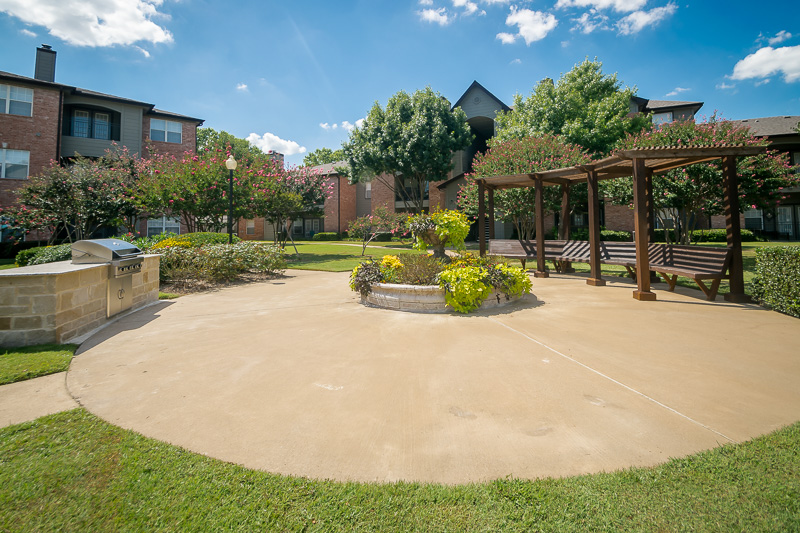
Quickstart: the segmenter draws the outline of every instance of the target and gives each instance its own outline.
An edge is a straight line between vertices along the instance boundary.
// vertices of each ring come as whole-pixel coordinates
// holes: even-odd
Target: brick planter
[[[453,310],[446,306],[445,291],[437,286],[428,286],[393,284],[381,284],[371,284],[371,292],[360,300],[366,305],[383,308],[422,313],[447,313]],[[507,298],[504,293],[497,291],[485,299],[480,308],[485,309],[501,307],[520,299],[520,296]]]

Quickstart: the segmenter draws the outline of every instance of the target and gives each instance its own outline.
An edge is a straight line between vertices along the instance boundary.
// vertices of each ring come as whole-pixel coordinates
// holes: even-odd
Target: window
[[[673,120],[673,112],[663,112],[661,113],[655,113],[652,117],[652,123],[656,125],[667,123],[671,123]]]
[[[255,235],[255,220],[253,219],[248,219],[250,220],[246,220],[246,235]]]
[[[763,230],[763,213],[761,209],[750,209],[744,212],[745,226],[746,229],[754,230]]]
[[[118,131],[112,133],[115,128],[118,130],[118,119],[115,124],[116,113],[102,112],[86,109],[73,109],[70,111],[69,130],[64,132],[69,136],[105,140],[119,140],[119,136]]]
[[[91,121],[89,112],[84,110],[74,110],[72,117],[71,135],[75,137],[80,137],[89,138],[90,124]]]
[[[303,220],[294,220],[292,226],[292,234],[295,235],[303,235]]]
[[[157,119],[151,119],[150,124],[150,139],[154,141],[182,144],[182,127],[181,123]]]
[[[0,113],[5,114],[11,114],[32,117],[33,90],[14,86],[0,84]]]
[[[27,179],[29,172],[29,162],[30,152],[26,151],[5,149],[0,149],[0,178],[9,179]]]
[[[147,235],[148,237],[165,233],[173,233],[180,234],[180,217],[169,217],[163,216],[158,218],[152,218],[147,220]]]
[[[371,184],[372,186],[371,182],[366,182],[365,185],[365,199],[371,199],[371,188],[372,190]]]

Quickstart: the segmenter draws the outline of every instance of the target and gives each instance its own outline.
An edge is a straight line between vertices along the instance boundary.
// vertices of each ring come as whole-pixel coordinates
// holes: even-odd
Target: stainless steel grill
[[[97,239],[76,241],[71,247],[73,264],[98,264],[109,263],[108,269],[107,316],[111,316],[128,309],[132,306],[132,275],[141,271],[143,262],[142,251],[137,247],[127,242],[116,239]]]

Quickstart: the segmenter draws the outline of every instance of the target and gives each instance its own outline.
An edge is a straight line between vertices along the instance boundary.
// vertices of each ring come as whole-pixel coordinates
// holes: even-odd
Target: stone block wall
[[[106,317],[107,304],[108,265],[73,265],[67,261],[0,271],[0,347],[24,346],[45,343],[66,343],[99,327],[110,320]],[[146,255],[141,272],[132,276],[132,309],[137,309],[158,300],[159,283],[159,255]]]

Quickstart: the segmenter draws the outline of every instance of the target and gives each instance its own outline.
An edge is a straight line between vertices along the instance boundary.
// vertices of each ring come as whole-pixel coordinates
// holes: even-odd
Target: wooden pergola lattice
[[[732,253],[730,268],[730,292],[724,296],[726,300],[737,302],[750,301],[744,291],[740,222],[738,175],[736,171],[736,157],[757,155],[766,151],[766,146],[719,145],[715,146],[701,146],[642,148],[616,151],[612,156],[588,164],[536,173],[494,176],[477,180],[479,191],[479,235],[481,256],[486,253],[486,215],[489,219],[489,238],[494,239],[494,191],[512,188],[535,187],[536,242],[537,260],[536,277],[546,277],[545,256],[543,193],[544,186],[561,186],[562,206],[558,238],[567,240],[569,236],[569,189],[572,184],[583,182],[588,183],[588,203],[590,259],[590,276],[586,283],[597,286],[605,285],[600,268],[599,180],[633,176],[634,220],[637,273],[649,273],[648,243],[652,240],[654,226],[653,217],[652,175],[698,163],[722,159],[724,182],[723,196],[727,244]],[[638,288],[632,294],[637,300],[655,300],[656,296],[650,289],[650,275],[636,275]],[[488,192],[488,214],[486,207],[486,192]]]

